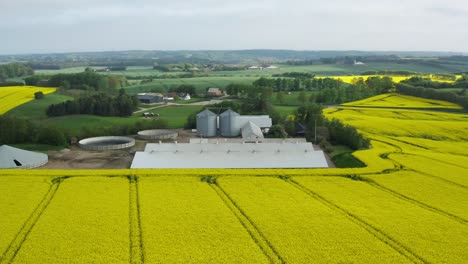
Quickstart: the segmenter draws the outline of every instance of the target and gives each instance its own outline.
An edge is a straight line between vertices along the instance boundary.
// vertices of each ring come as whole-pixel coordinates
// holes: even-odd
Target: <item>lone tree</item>
[[[35,99],[42,99],[44,96],[43,92],[41,91],[37,92],[34,94]]]

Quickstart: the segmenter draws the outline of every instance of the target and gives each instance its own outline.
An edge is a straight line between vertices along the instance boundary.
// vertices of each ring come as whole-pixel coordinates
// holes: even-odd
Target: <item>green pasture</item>
[[[7,113],[17,117],[33,120],[47,118],[46,111],[49,105],[54,104],[60,103],[74,98],[56,93],[52,93],[44,96],[44,98],[30,101],[11,110]]]

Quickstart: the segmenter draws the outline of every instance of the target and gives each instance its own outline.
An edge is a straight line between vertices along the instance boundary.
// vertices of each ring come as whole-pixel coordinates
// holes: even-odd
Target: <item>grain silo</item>
[[[236,137],[240,135],[240,130],[241,128],[239,123],[239,119],[240,115],[236,112],[230,109],[229,109],[221,114],[220,115],[220,128],[221,136],[228,137]]]
[[[197,114],[196,119],[197,132],[199,136],[204,137],[215,137],[217,134],[217,115],[206,108],[205,110]]]

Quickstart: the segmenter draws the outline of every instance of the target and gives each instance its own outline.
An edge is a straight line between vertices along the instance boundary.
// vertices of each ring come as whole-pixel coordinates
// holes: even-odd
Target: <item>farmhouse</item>
[[[172,101],[176,99],[174,98],[178,95],[174,92],[169,92],[171,93],[167,93],[163,98],[163,100],[168,101]]]
[[[163,95],[159,93],[139,93],[137,96],[139,101],[142,103],[148,104],[160,102],[163,100]]]
[[[187,94],[179,94],[179,98],[181,98],[181,99],[186,101],[191,99],[191,98],[190,94],[186,93]]]
[[[222,91],[218,88],[209,88],[207,92],[207,95],[210,96],[222,96]]]

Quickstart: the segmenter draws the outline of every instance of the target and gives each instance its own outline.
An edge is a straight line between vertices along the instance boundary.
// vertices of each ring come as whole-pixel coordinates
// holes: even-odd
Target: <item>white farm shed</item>
[[[228,143],[217,144],[205,143],[190,143],[176,144],[172,143],[154,144],[147,144],[144,152],[136,152],[131,168],[327,168],[328,164],[322,151],[315,151],[311,143],[299,143],[262,143],[258,144]]]
[[[39,167],[45,165],[48,161],[48,157],[46,154],[29,151],[16,148],[6,145],[2,145],[0,148],[0,169],[28,168],[34,168]]]

